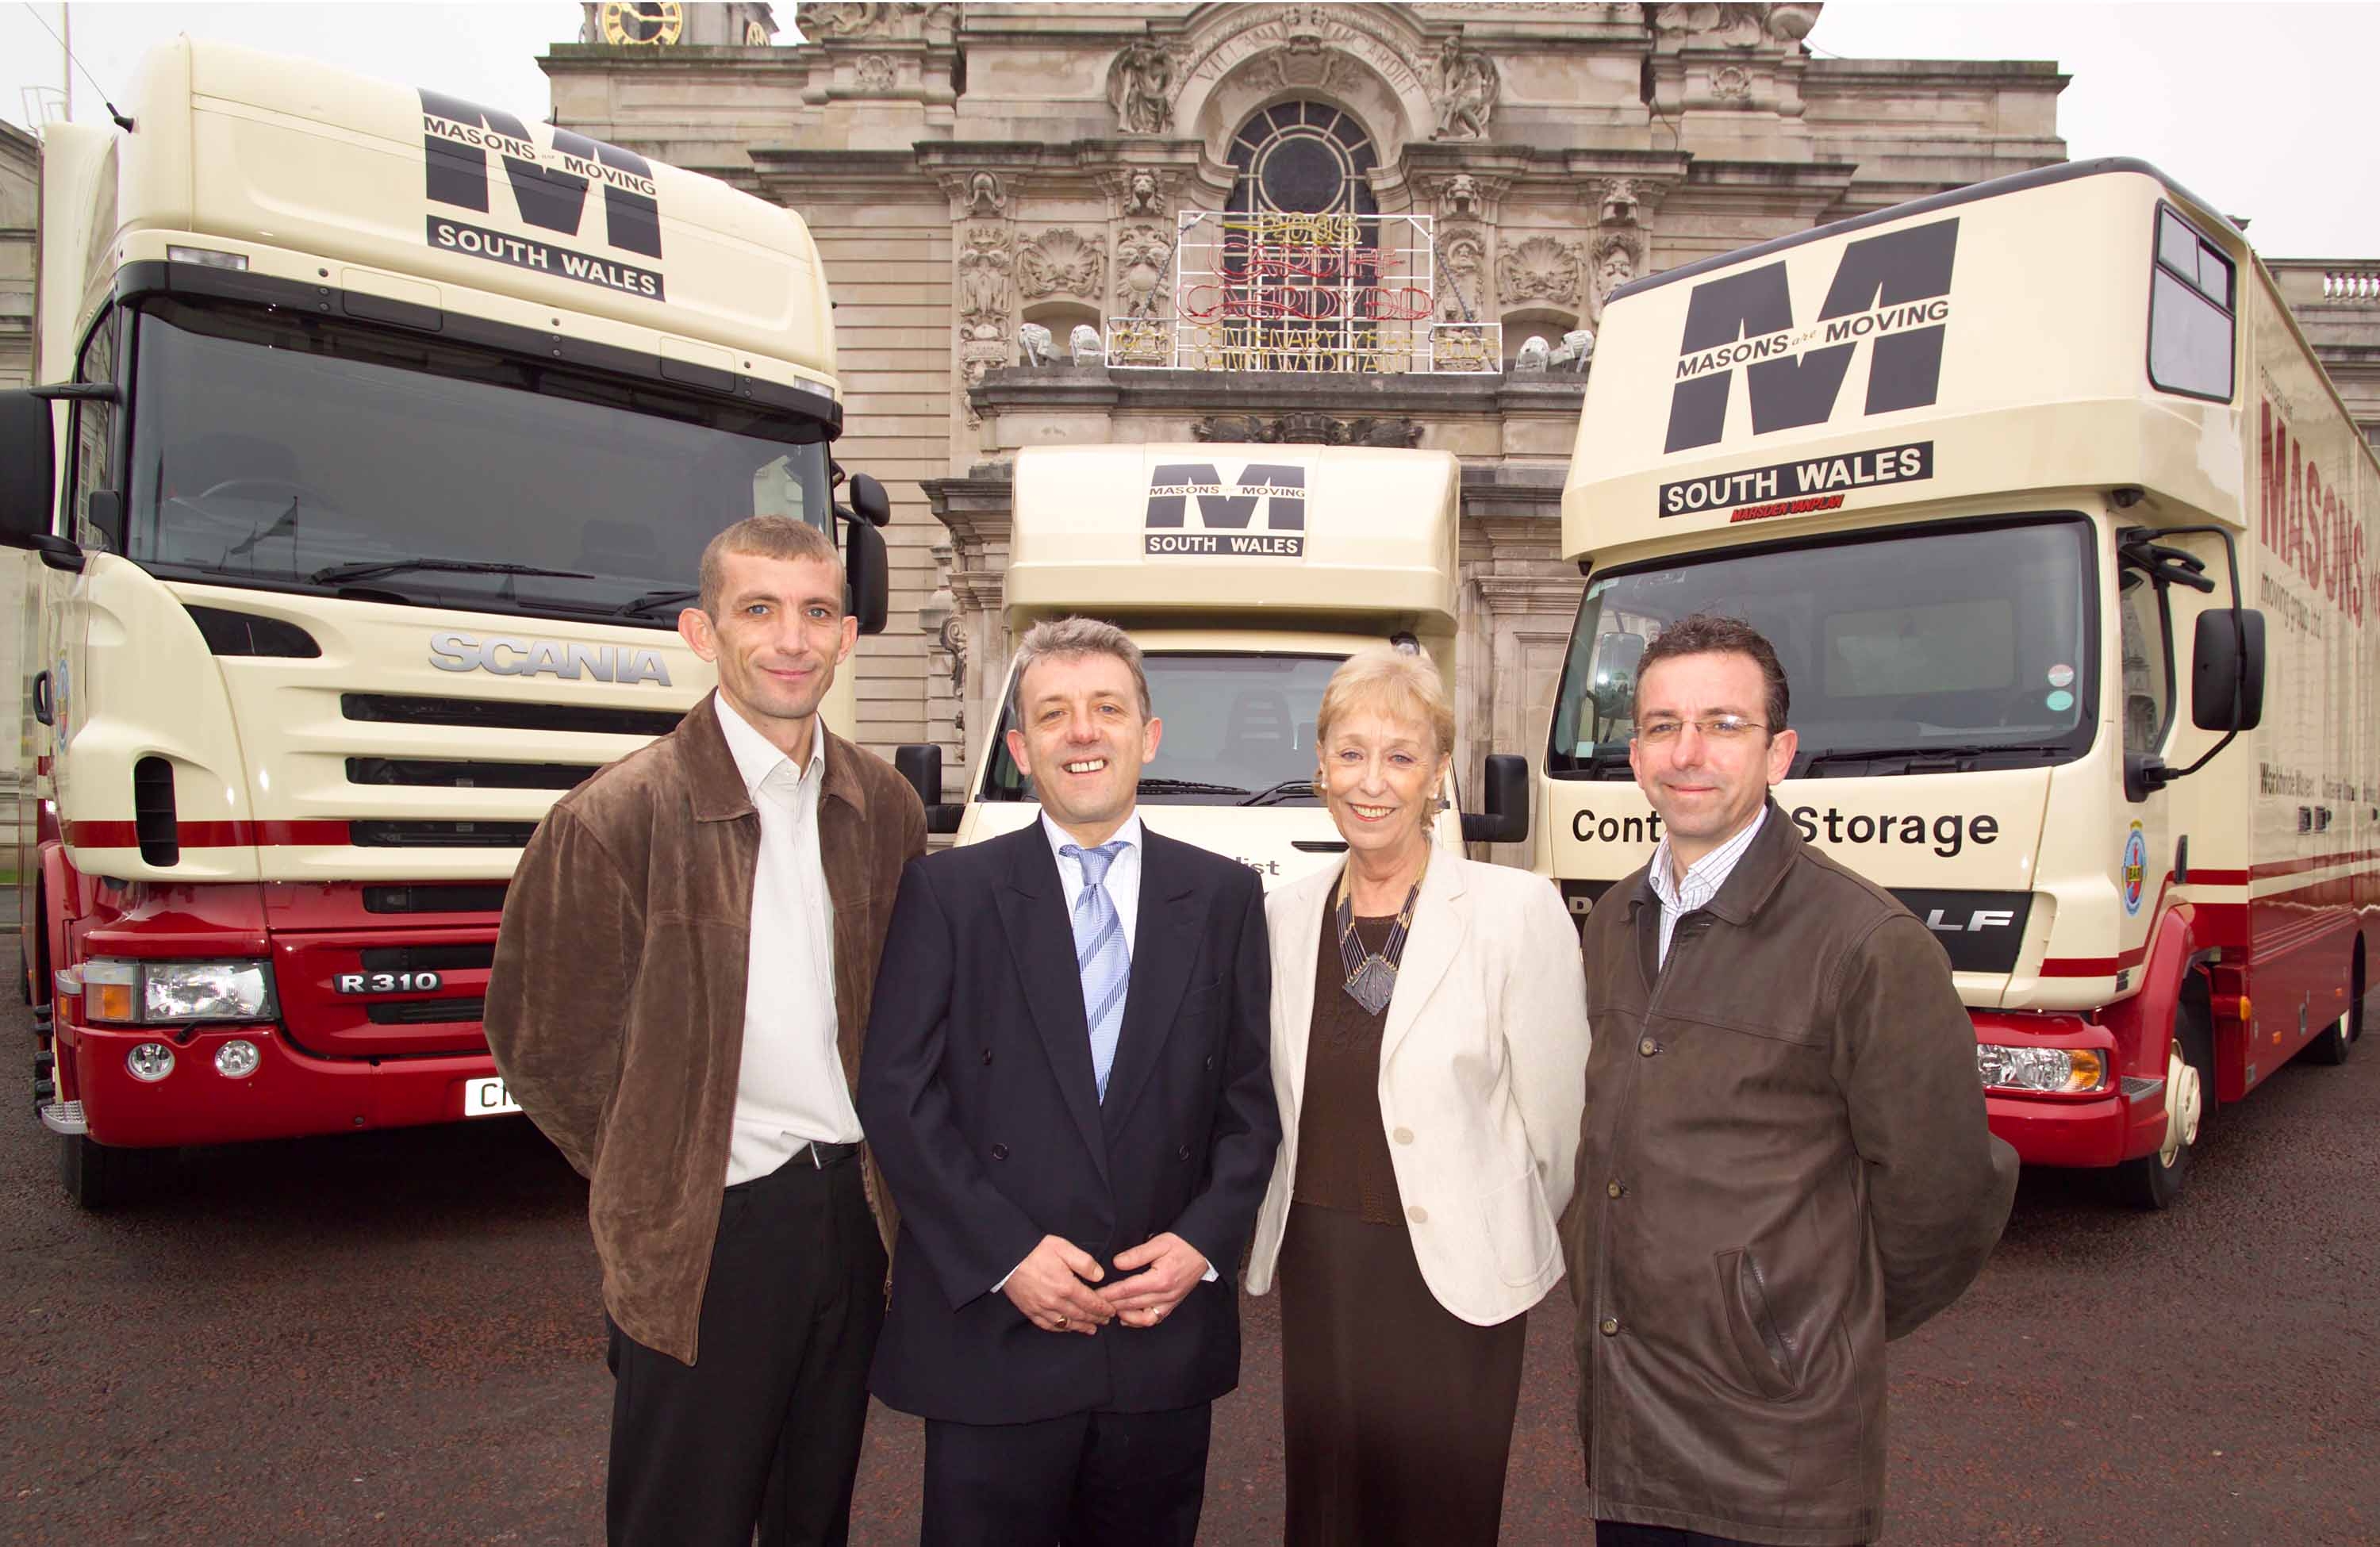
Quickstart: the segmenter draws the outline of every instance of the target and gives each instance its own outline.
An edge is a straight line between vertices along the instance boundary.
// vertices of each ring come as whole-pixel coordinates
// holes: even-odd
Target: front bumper
[[[2020,1093],[1985,1089],[1985,1107],[1990,1131],[2011,1145],[2025,1164],[2081,1168],[2110,1168],[2139,1151],[2133,1147],[2143,1115],[2136,1108],[2149,1104],[2159,1133],[2163,1124],[2162,1100],[2143,1103],[2126,1101],[2119,1082],[2115,1090],[2082,1095]],[[2117,1067],[2117,1052],[2111,1032],[2075,1015],[1970,1012],[1979,1043],[2100,1050],[2111,1069]]]
[[[462,1118],[468,1081],[496,1075],[494,1061],[488,1054],[370,1060],[316,1058],[292,1049],[273,1026],[209,1025],[176,1041],[174,1032],[189,1029],[93,1027],[61,1017],[56,1025],[60,1062],[72,1061],[75,1092],[92,1140],[105,1145],[134,1148],[225,1143],[436,1124]],[[131,1048],[153,1041],[173,1048],[176,1066],[165,1078],[152,1084],[133,1078],[125,1062]],[[254,1043],[262,1058],[255,1073],[235,1079],[216,1071],[215,1051],[235,1039]]]

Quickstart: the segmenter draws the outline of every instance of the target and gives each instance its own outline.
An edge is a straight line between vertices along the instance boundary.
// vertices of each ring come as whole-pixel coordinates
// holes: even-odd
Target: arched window
[[[1227,337],[1252,369],[1330,370],[1332,356],[1371,339],[1377,329],[1363,300],[1379,282],[1378,207],[1368,177],[1378,159],[1369,137],[1354,116],[1325,103],[1292,100],[1257,112],[1245,122],[1229,147],[1228,159],[1237,173],[1226,208],[1220,264]],[[1353,223],[1269,220],[1282,215],[1352,215]]]
[[[1368,135],[1352,116],[1323,103],[1292,101],[1257,112],[1244,124],[1231,144],[1227,159],[1238,173],[1226,210],[1231,213],[1255,212],[1378,213],[1368,176],[1378,158]]]

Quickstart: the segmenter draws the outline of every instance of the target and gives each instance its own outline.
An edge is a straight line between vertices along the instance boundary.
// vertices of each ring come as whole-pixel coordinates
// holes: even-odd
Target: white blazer
[[[1570,1198],[1585,1101],[1584,1078],[1590,1040],[1578,934],[1552,883],[1510,867],[1478,863],[1439,850],[1427,869],[1384,1028],[1378,1086],[1379,1112],[1421,1275],[1443,1308],[1467,1323],[1490,1326],[1529,1309],[1562,1277],[1563,1262],[1555,1224]],[[1256,1295],[1269,1292],[1292,1199],[1314,994],[1343,992],[1337,981],[1315,981],[1323,913],[1334,905],[1338,867],[1272,892],[1266,900],[1272,964],[1271,1070],[1283,1134],[1257,1226],[1245,1286]]]

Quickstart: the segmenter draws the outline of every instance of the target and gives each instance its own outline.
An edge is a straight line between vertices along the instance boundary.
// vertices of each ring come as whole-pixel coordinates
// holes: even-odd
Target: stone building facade
[[[557,124],[719,176],[801,212],[818,238],[835,294],[848,426],[837,456],[884,478],[895,500],[893,631],[863,648],[861,734],[872,745],[934,739],[960,764],[981,735],[1009,653],[1001,616],[1011,458],[1025,445],[1098,440],[1360,441],[1451,449],[1463,458],[1463,762],[1494,749],[1535,752],[1581,582],[1559,554],[1559,491],[1572,450],[1584,377],[1572,372],[1358,375],[1017,365],[1020,325],[1048,326],[1063,360],[1075,327],[1172,314],[1172,240],[1184,210],[1345,208],[1430,216],[1436,302],[1446,315],[1502,324],[1502,355],[1596,324],[1603,297],[1625,279],[1941,189],[2060,160],[2054,64],[1828,60],[1803,47],[1816,5],[1055,4],[806,4],[795,47],[555,45],[545,59]]]
[[[30,133],[0,120],[0,390],[30,384],[32,374],[32,325],[38,193],[38,140]]]

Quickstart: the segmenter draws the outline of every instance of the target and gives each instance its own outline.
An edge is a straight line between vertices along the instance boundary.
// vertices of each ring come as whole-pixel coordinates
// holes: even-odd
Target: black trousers
[[[1147,1413],[1082,1413],[1033,1423],[981,1426],[939,1420],[928,1421],[921,1547],[1193,1547],[1203,1498],[1210,1431],[1211,1406]]]
[[[1601,1520],[1596,1521],[1596,1547],[1754,1547],[1741,1541],[1678,1529]]]
[[[698,1360],[691,1368],[639,1344],[611,1325],[610,1362],[615,1379],[607,1502],[608,1538],[613,1547],[751,1547],[757,1525],[760,1547],[840,1547],[847,1541],[850,1508],[868,1404],[867,1377],[882,1318],[886,1258],[853,1159],[818,1168],[807,1150],[773,1175],[726,1188],[700,1316]]]

